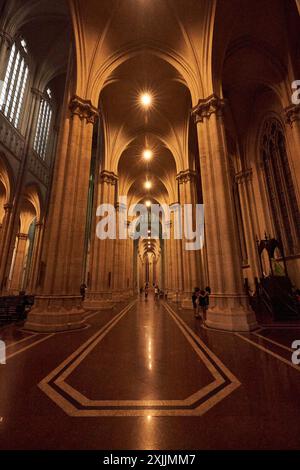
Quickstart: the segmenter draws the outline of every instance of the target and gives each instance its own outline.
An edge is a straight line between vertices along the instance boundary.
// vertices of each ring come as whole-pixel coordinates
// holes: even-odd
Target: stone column
[[[84,308],[88,310],[98,310],[109,309],[113,307],[114,303],[112,294],[113,284],[114,258],[114,252],[117,240],[106,239],[101,240],[97,237],[96,232],[92,234],[91,257],[90,271],[91,275],[91,283],[90,288],[87,292],[86,299],[84,303]],[[118,179],[117,175],[109,171],[103,170],[100,175],[97,198],[97,207],[102,204],[109,204],[114,207],[115,203],[116,186]]]
[[[38,278],[39,269],[39,265],[41,253],[43,233],[43,223],[37,222],[35,225],[34,243],[32,253],[32,257],[30,269],[29,273],[28,284],[26,290],[30,294],[34,294],[36,290]]]
[[[241,205],[242,216],[244,228],[244,232],[247,251],[248,259],[248,263],[250,267],[251,279],[248,278],[250,286],[254,289],[255,286],[254,278],[260,276],[259,262],[256,243],[256,237],[259,232],[258,224],[252,209],[255,204],[252,182],[252,169],[246,169],[235,176],[238,188]]]
[[[122,234],[119,230],[119,223],[123,224],[122,231],[127,230],[128,226],[128,222],[126,216],[126,206],[121,204],[117,204],[117,238],[115,241],[114,259],[113,272],[113,293],[112,293],[114,301],[122,301],[126,300],[129,296],[129,290],[127,287],[127,276],[126,272],[127,266],[127,258],[130,258],[129,245],[129,240],[120,238]]]
[[[288,153],[291,159],[291,170],[293,169],[295,171],[291,171],[294,184],[296,190],[296,194],[299,207],[300,205],[300,160],[299,156],[300,142],[300,105],[292,105],[285,109],[285,113],[287,136],[287,144],[289,149]]]
[[[200,162],[205,219],[205,229],[209,280],[212,291],[210,307],[207,313],[207,325],[214,328],[236,331],[249,331],[257,326],[255,316],[249,305],[247,296],[244,291],[241,262],[238,247],[237,228],[235,223],[233,199],[230,177],[228,157],[223,119],[225,101],[214,95],[212,95],[206,99],[200,100],[192,112],[198,125],[197,129],[198,133]]]
[[[11,230],[13,223],[12,218],[13,204],[5,204],[4,206],[5,214],[2,221],[1,237],[0,242],[0,292],[5,292],[8,275],[5,269],[7,265],[8,251],[11,243],[11,239],[9,235],[11,234],[12,230]]]
[[[125,287],[126,291],[125,295],[127,298],[133,296],[133,241],[129,236],[126,242],[126,264],[125,273],[126,271],[125,278]]]
[[[168,298],[169,296],[171,279],[170,281],[170,239],[169,241],[166,237],[166,232],[164,235],[164,265],[165,280],[164,278],[165,284],[165,289],[168,293]]]
[[[153,286],[153,258],[152,253],[149,258],[149,286],[152,290]]]
[[[69,104],[69,112],[61,131],[55,166],[55,171],[50,202],[49,216],[46,225],[47,236],[42,258],[43,268],[39,277],[39,287],[34,307],[29,314],[26,324],[27,328],[36,331],[57,331],[80,328],[84,323],[84,311],[82,307],[80,292],[80,286],[83,280],[84,267],[85,229],[90,168],[93,125],[98,114],[98,110],[92,106],[91,102],[75,96]]]
[[[188,240],[184,231],[184,204],[191,204],[195,209],[197,201],[197,194],[195,181],[196,177],[196,172],[189,170],[181,171],[177,176],[177,180],[179,184],[179,192],[180,202],[182,209],[182,218],[183,222],[182,237],[182,251],[183,273],[183,290],[181,303],[183,308],[188,308],[192,309],[192,303],[191,299],[194,288],[201,286],[201,275],[200,252],[199,250],[186,250],[186,244],[192,241]],[[193,221],[195,224],[195,211],[193,211]]]
[[[167,278],[168,282],[167,286],[168,290],[168,299],[172,299],[173,297],[174,292],[175,288],[174,283],[174,254],[172,248],[172,221],[170,221],[172,220],[166,221],[166,226],[169,232],[170,236],[170,238],[165,240],[167,251]]]
[[[9,291],[17,295],[22,288],[22,282],[24,271],[25,258],[28,239],[28,234],[18,233],[17,236],[17,244],[16,248],[14,264],[12,272],[11,283],[10,281]]]
[[[182,281],[183,283],[182,272],[182,249],[181,240],[175,238],[175,216],[174,212],[171,212],[170,235],[171,233],[170,244],[170,253],[173,261],[172,264],[172,290],[171,297],[169,294],[168,298],[173,301],[178,302],[182,296],[183,290],[183,286]],[[172,206],[179,203],[177,202],[170,205]]]

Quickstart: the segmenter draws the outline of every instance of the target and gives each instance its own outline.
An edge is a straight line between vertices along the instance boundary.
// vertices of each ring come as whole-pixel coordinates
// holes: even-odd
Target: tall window
[[[34,149],[42,159],[45,159],[46,155],[48,141],[52,114],[51,103],[51,90],[48,88],[46,92],[47,97],[43,98],[40,105],[39,113],[34,144]]]
[[[0,97],[0,109],[13,125],[17,128],[19,124],[25,89],[28,77],[28,67],[26,63],[27,59],[27,46],[24,39],[21,39],[14,43],[11,50],[3,86]]]
[[[277,238],[281,238],[285,246],[287,254],[294,254],[299,250],[300,230],[300,214],[286,150],[286,145],[284,133],[280,122],[272,118],[265,123],[262,136],[261,146],[263,162],[270,206],[273,218],[274,226]]]

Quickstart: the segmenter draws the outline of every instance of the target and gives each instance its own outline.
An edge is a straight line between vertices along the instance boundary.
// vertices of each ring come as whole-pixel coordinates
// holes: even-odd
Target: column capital
[[[28,238],[28,234],[22,233],[18,233],[17,236],[19,240],[27,240]]]
[[[194,170],[186,169],[188,170],[180,171],[176,177],[176,179],[179,183],[180,184],[184,184],[190,181],[193,181],[195,178],[197,174]]]
[[[13,204],[11,203],[7,203],[3,205],[5,212],[10,212],[12,210],[13,206]]]
[[[0,39],[1,37],[2,41],[4,41],[6,42],[8,47],[11,47],[13,43],[13,38],[10,34],[3,30],[1,30],[0,33]]]
[[[69,108],[71,112],[71,116],[78,115],[81,120],[86,119],[86,122],[94,124],[99,115],[99,110],[93,106],[90,100],[86,100],[81,98],[76,95],[71,99],[69,106]]]
[[[203,122],[205,118],[209,119],[212,114],[216,114],[218,118],[223,115],[223,111],[226,104],[226,100],[220,98],[215,94],[213,94],[208,97],[204,99],[199,99],[198,104],[191,109],[191,114],[194,118],[195,123]]]
[[[100,181],[101,183],[105,183],[113,185],[117,185],[116,184],[118,180],[118,176],[113,172],[107,171],[108,170],[103,170],[100,175]]]
[[[120,211],[126,211],[127,209],[127,205],[122,203],[117,202],[115,205],[115,207],[116,211],[122,212]]]
[[[42,91],[36,88],[32,87],[31,90],[32,94],[41,99],[43,99],[45,95],[44,94]]]
[[[250,168],[239,172],[235,175],[235,179],[236,183],[242,183],[247,181],[251,181],[252,177],[252,168]]]
[[[284,115],[286,123],[287,124],[288,124],[292,127],[294,121],[300,121],[300,105],[292,105],[284,109]]]

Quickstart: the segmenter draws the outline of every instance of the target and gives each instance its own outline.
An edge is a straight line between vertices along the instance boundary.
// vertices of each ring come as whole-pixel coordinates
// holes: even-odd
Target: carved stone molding
[[[12,203],[8,203],[3,206],[5,211],[5,212],[9,212],[12,211],[13,207],[13,204]]]
[[[118,177],[115,173],[108,171],[105,170],[101,172],[100,177],[100,182],[103,183],[111,184],[112,185],[116,185],[117,181],[118,181]]]
[[[284,112],[286,123],[290,125],[292,127],[294,121],[300,121],[300,105],[292,105],[286,108],[285,108]]]
[[[82,121],[84,119],[88,122],[86,123],[90,123],[94,124],[99,115],[99,113],[98,109],[93,106],[90,100],[85,100],[75,95],[72,99],[69,106],[70,111],[72,116],[77,115],[79,116]]]
[[[124,204],[117,202],[115,205],[115,209],[120,212],[125,212],[127,208],[127,206],[128,205]]]
[[[39,98],[42,99],[46,96],[45,95],[43,92],[36,88],[32,87],[31,90],[32,93]]]
[[[200,99],[197,105],[192,109],[191,113],[194,118],[195,123],[203,122],[205,118],[209,119],[212,114],[216,114],[219,118],[223,115],[223,111],[226,104],[226,100],[219,98],[217,95],[213,94],[208,97],[209,98],[204,99]]]
[[[196,175],[197,175],[195,171],[189,169],[179,172],[176,178],[179,183],[180,184],[184,184],[195,179]]]
[[[242,183],[247,181],[251,181],[252,179],[252,169],[250,168],[245,170],[244,170],[240,172],[235,175],[235,179],[236,183]]]
[[[10,48],[13,44],[13,39],[11,35],[6,32],[2,30],[1,32],[0,30],[0,37],[2,42],[6,42],[8,48]]]

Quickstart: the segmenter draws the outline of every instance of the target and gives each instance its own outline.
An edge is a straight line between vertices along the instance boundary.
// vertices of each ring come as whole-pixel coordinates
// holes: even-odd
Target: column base
[[[52,332],[66,331],[79,329],[85,327],[84,315],[85,313],[82,307],[82,300],[80,296],[39,296],[35,298],[35,303],[32,309],[29,313],[26,321],[24,327],[27,330],[43,333]]]
[[[167,297],[168,301],[176,303],[179,303],[181,298],[181,294],[178,292],[174,292],[174,291],[172,292],[168,292],[168,296]]]
[[[111,300],[90,300],[88,299],[83,302],[83,306],[84,310],[108,310],[113,309],[115,305],[115,301]]]
[[[112,293],[111,291],[105,291],[107,292],[101,291],[103,292],[87,292],[86,298],[84,302],[83,303],[83,308],[86,310],[107,310],[111,309],[115,306],[115,302],[113,298]]]
[[[207,327],[217,329],[229,331],[246,332],[255,330],[258,326],[255,315],[251,308],[246,306],[232,307],[224,308],[217,306],[213,306],[208,309],[206,313],[206,320],[205,324]]]
[[[192,297],[192,292],[188,293],[185,292],[180,294],[182,295],[180,296],[179,297],[180,304],[183,309],[192,310],[193,310]]]
[[[115,302],[122,302],[130,300],[133,296],[133,291],[131,290],[120,290],[122,291],[117,291],[113,292],[112,297]]]

